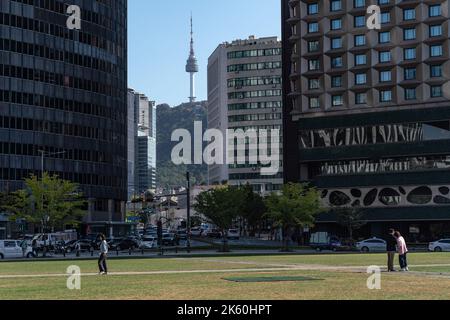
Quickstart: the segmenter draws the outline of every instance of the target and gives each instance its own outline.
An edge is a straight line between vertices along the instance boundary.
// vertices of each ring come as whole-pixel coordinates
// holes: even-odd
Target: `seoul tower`
[[[193,25],[192,14],[190,19],[191,25],[191,32],[190,53],[189,58],[188,58],[186,66],[186,72],[190,74],[190,95],[189,99],[190,103],[194,103],[196,101],[195,92],[195,74],[198,73],[199,69],[198,62],[195,56],[194,48],[193,29]]]

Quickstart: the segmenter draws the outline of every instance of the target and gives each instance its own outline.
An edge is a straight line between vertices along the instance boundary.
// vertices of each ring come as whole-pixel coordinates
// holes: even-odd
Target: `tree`
[[[25,188],[17,191],[12,194],[12,199],[9,204],[4,207],[7,210],[12,213],[12,219],[23,219],[31,223],[40,224],[43,232],[47,232],[47,228],[63,228],[67,225],[78,225],[86,212],[82,209],[85,205],[83,198],[82,193],[78,191],[78,185],[69,181],[60,179],[57,175],[51,176],[45,172],[41,180],[33,175],[28,179],[25,180]]]
[[[272,219],[275,227],[282,227],[282,232],[283,244],[282,251],[288,251],[289,238],[292,232],[292,229],[298,226],[305,227],[311,227],[314,225],[316,215],[323,211],[321,204],[319,191],[317,189],[306,184],[299,184],[289,183],[291,184],[284,185],[281,194],[273,193],[267,198],[265,202],[267,207],[267,211],[266,216]]]
[[[352,207],[340,207],[332,209],[337,216],[337,220],[340,225],[346,228],[348,234],[351,241],[353,241],[353,235],[354,231],[359,229],[363,226],[367,224],[367,223],[364,219],[365,212],[362,208],[358,206]]]
[[[227,232],[231,227],[235,219],[239,216],[240,210],[242,210],[244,198],[242,189],[233,187],[227,186],[214,189],[200,193],[196,198],[196,202],[194,208],[197,212],[202,215],[211,223],[217,226],[222,232],[223,241],[222,252],[228,252],[229,250],[227,236],[228,236]]]
[[[260,194],[255,193],[250,185],[247,185],[242,188],[244,195],[243,207],[241,211],[241,216],[247,223],[250,228],[250,236],[255,236],[257,230],[260,230],[262,221],[264,217],[266,211],[266,207],[263,199]]]

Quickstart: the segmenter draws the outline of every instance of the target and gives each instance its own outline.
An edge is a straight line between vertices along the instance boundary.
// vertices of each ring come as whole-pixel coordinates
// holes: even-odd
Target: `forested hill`
[[[194,136],[194,121],[202,121],[203,125],[203,134],[207,128],[207,116],[206,101],[201,101],[194,104],[186,103],[172,108],[166,104],[157,105],[157,183],[158,187],[164,187],[185,186],[186,183],[185,178],[187,169],[191,172],[192,179],[192,183],[198,185],[207,183],[207,166],[203,165],[175,166],[171,161],[171,153],[173,148],[178,142],[171,142],[171,136],[173,131],[177,129],[186,129],[191,132],[192,140]]]

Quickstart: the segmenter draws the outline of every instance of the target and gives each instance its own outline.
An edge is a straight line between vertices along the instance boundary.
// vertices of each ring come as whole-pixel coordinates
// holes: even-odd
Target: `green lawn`
[[[83,274],[96,273],[96,261],[89,261],[0,263],[0,299],[167,299],[171,300],[184,299],[450,299],[450,254],[410,254],[409,260],[413,273],[382,273],[382,290],[368,290],[366,286],[368,276],[364,268],[371,265],[385,266],[385,254],[353,255],[302,255],[239,257],[189,258],[177,259],[109,260],[110,276],[82,275],[81,290],[70,291],[66,287],[66,277],[62,276],[69,265],[76,264],[80,267]],[[248,277],[309,277],[321,281],[277,282],[231,282],[224,278],[245,278]],[[306,270],[278,270],[289,266],[302,268]],[[124,272],[136,272],[145,274],[121,274]],[[36,275],[30,278],[19,277],[25,275]],[[347,267],[340,269],[333,269],[333,267]],[[14,278],[1,278],[10,275]]]

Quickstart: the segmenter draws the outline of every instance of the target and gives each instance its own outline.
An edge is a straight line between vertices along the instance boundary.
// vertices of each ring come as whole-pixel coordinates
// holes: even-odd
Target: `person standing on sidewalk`
[[[390,228],[387,236],[386,239],[387,248],[388,262],[388,272],[395,272],[394,265],[395,255],[397,251],[397,240],[395,236],[395,230]]]
[[[399,255],[399,261],[401,269],[401,271],[406,272],[404,271],[409,271],[407,260],[407,256],[408,250],[407,248],[405,239],[404,239],[399,231],[395,231],[395,236],[397,240],[397,247]]]
[[[108,244],[107,244],[105,236],[103,235],[104,234],[100,235],[101,244],[100,245],[100,256],[98,262],[99,270],[99,274],[103,275],[107,275],[107,264],[106,262],[108,250]]]

